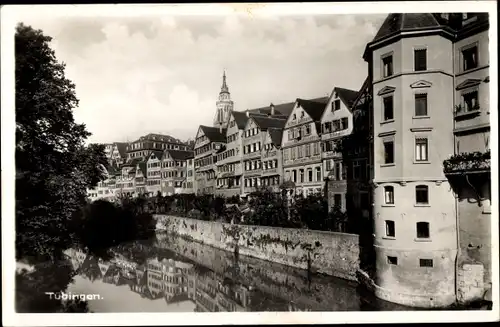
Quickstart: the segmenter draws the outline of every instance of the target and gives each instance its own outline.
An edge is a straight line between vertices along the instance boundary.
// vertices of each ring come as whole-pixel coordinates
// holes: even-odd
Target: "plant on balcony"
[[[491,157],[490,150],[484,152],[474,152],[462,153],[451,156],[449,159],[443,161],[444,174],[459,173],[465,173],[475,171],[490,170],[490,161]]]

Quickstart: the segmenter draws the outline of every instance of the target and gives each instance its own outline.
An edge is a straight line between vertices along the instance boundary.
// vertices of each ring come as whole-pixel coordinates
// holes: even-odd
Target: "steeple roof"
[[[397,13],[393,14],[389,14],[383,23],[375,37],[371,42],[376,42],[394,34],[404,31],[410,31],[414,30],[430,28],[434,28],[442,26],[438,21],[435,16],[431,13]]]
[[[221,93],[229,93],[228,86],[227,86],[225,70],[224,69],[223,76],[223,80],[221,90],[220,94]]]

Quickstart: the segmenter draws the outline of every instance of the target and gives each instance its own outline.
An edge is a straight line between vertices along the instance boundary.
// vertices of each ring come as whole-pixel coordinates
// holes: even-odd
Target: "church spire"
[[[219,93],[229,93],[228,88],[226,81],[226,75],[225,70],[224,68],[223,75],[223,81],[221,89],[221,92]]]

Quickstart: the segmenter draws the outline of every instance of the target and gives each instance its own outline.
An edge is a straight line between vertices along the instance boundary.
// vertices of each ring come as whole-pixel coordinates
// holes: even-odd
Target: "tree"
[[[84,146],[85,139],[90,135],[83,124],[77,124],[74,120],[72,111],[78,104],[73,85],[64,75],[65,65],[58,62],[53,51],[49,45],[51,39],[41,31],[19,23],[15,35],[16,141],[16,258],[29,258],[38,261],[55,260],[62,257],[62,251],[71,245],[74,231],[69,228],[72,217],[86,202],[86,189],[95,185],[103,176],[103,172],[98,168],[98,164],[103,162],[104,155],[102,146]]]

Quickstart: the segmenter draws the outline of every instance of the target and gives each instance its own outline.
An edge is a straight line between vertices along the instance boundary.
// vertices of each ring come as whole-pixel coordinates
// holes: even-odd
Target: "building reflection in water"
[[[91,281],[102,280],[105,284],[128,285],[131,292],[139,294],[144,298],[154,300],[164,298],[167,305],[177,302],[190,301],[195,304],[195,312],[289,311],[335,311],[386,310],[412,310],[408,308],[375,299],[361,294],[354,283],[324,276],[315,276],[311,279],[305,271],[243,256],[236,257],[231,253],[187,240],[158,234],[153,246],[146,246],[138,242],[126,245],[122,248],[111,250],[114,254],[112,259],[106,261],[76,249],[65,251],[80,276]],[[129,253],[132,248],[139,255],[140,259],[128,259],[122,253]]]

